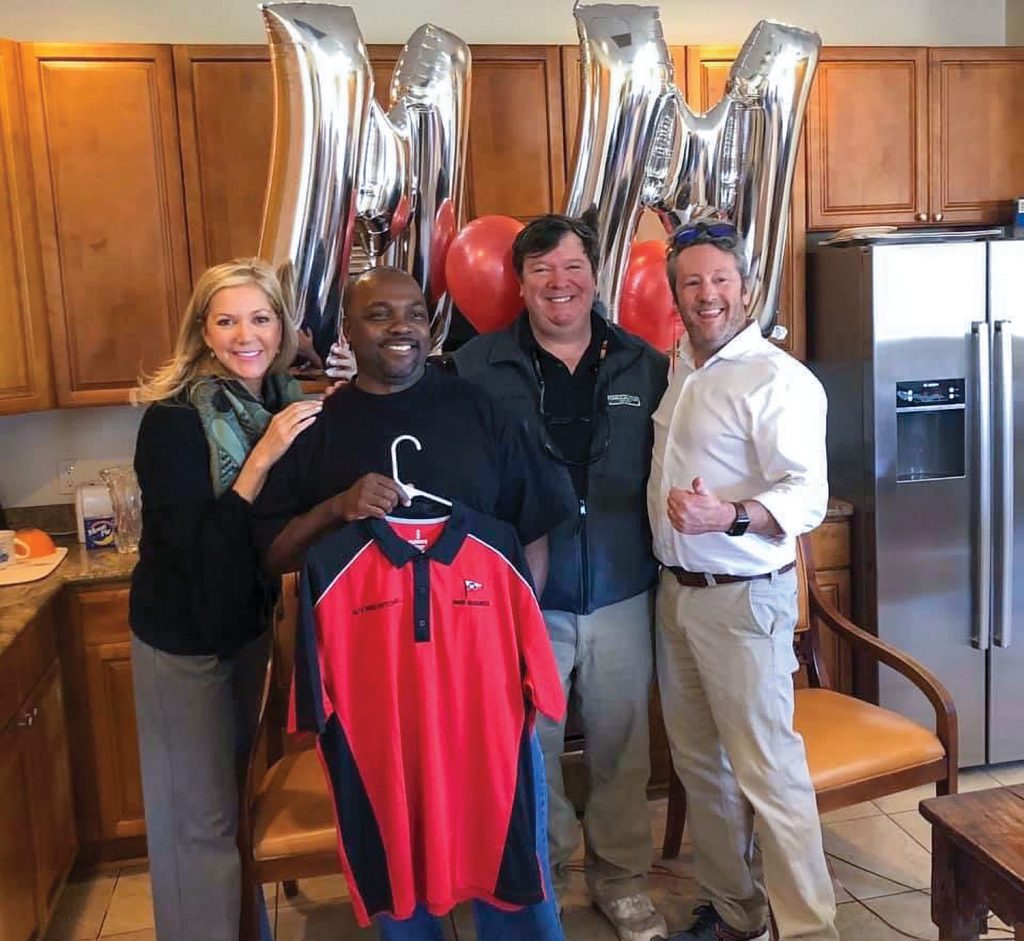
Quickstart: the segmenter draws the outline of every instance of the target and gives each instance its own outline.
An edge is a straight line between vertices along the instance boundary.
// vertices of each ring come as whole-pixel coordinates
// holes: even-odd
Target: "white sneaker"
[[[668,938],[668,930],[666,921],[657,911],[648,895],[641,893],[607,901],[597,900],[597,906],[615,928],[621,941],[652,941]]]

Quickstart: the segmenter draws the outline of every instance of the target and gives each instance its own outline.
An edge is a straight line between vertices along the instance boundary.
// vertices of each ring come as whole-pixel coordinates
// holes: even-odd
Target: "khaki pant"
[[[751,872],[754,820],[757,828],[767,887],[782,941],[837,941],[834,892],[823,853],[819,821],[802,738],[793,731],[793,672],[797,665],[792,646],[797,607],[795,571],[767,579],[696,588],[681,587],[667,570],[662,575],[656,606],[656,651],[659,687],[674,766],[687,792],[687,812],[699,883],[724,920],[737,930],[752,931],[764,925],[768,916],[765,889]]]
[[[577,697],[585,741],[584,755],[589,777],[589,792],[583,819],[587,884],[592,897],[610,901],[645,890],[653,850],[646,792],[650,773],[648,712],[652,670],[653,592],[646,592],[583,615],[551,610],[543,611],[565,692]],[[564,892],[567,875],[566,868],[579,842],[580,830],[574,807],[565,795],[561,764],[566,724],[538,716],[537,729],[542,744],[549,790],[549,847],[555,892]]]

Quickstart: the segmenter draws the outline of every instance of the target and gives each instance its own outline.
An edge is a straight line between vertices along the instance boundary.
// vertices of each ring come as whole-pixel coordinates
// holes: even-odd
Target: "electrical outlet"
[[[76,479],[76,459],[64,459],[57,462],[57,468],[59,487],[60,494],[74,494],[77,482]]]

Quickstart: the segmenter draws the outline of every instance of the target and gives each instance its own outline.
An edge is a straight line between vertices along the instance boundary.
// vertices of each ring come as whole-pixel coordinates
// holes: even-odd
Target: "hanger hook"
[[[392,442],[390,446],[392,473],[392,477],[396,482],[401,484],[402,480],[398,472],[398,462],[397,455],[398,445],[405,441],[411,442],[417,451],[422,451],[422,446],[420,441],[414,435],[404,434],[395,438]]]

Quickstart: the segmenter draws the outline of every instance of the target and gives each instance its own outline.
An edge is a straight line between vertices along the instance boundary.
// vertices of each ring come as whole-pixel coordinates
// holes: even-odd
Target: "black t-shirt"
[[[587,497],[588,466],[592,458],[596,435],[599,448],[608,432],[607,427],[595,428],[603,416],[595,404],[595,393],[598,370],[607,350],[608,327],[604,317],[591,313],[591,341],[572,373],[563,361],[546,350],[537,342],[527,317],[522,319],[520,329],[520,343],[531,358],[542,394],[541,417],[551,456],[566,463],[577,495],[581,500]]]
[[[511,524],[526,545],[556,527],[570,512],[549,466],[517,420],[482,389],[436,366],[429,364],[422,379],[402,392],[383,395],[368,394],[351,383],[328,398],[320,416],[275,465],[255,505],[253,515],[256,544],[265,551],[289,520],[352,486],[360,477],[373,471],[391,477],[391,443],[402,434],[414,435],[423,446],[420,452],[408,441],[397,449],[400,480]]]

